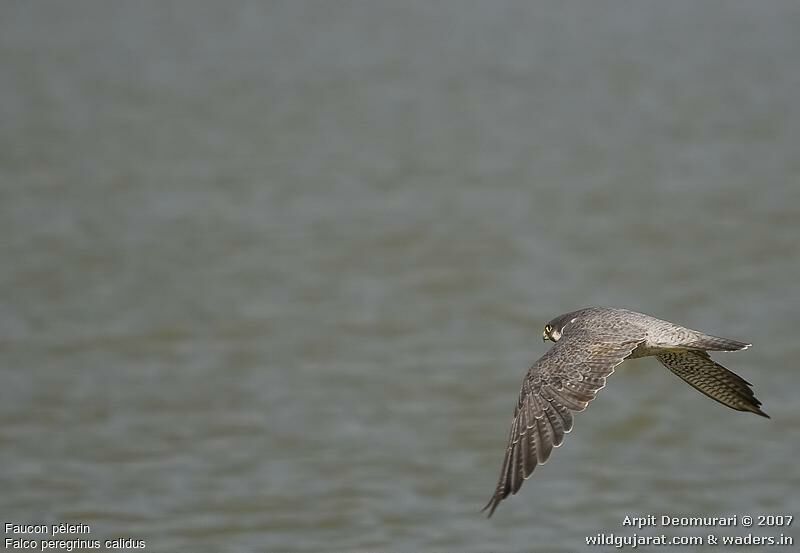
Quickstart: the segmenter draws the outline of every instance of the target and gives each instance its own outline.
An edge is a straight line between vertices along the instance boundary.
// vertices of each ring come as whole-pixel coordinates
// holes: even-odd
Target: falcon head
[[[574,323],[578,318],[578,312],[571,312],[554,318],[545,325],[543,333],[543,341],[549,340],[555,343],[559,341],[568,325]]]
[[[561,329],[555,327],[549,323],[544,327],[543,336],[542,334],[543,341],[549,340],[555,343],[561,338]]]

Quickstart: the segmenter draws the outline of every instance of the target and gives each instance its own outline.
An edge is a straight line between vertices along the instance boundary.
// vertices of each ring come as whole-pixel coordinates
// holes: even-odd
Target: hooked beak
[[[542,337],[543,342],[549,341],[548,340],[549,338],[545,332],[544,334],[543,332]]]

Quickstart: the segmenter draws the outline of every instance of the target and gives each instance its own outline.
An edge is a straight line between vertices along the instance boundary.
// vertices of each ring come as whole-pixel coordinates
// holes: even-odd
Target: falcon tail
[[[685,347],[698,350],[717,351],[737,351],[749,348],[751,344],[742,342],[735,340],[698,333],[696,338],[686,343]]]

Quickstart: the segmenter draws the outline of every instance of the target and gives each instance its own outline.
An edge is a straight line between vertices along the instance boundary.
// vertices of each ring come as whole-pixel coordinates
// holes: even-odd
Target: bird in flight
[[[654,355],[664,366],[703,394],[734,410],[751,412],[769,418],[751,389],[751,384],[711,359],[707,351],[735,351],[747,349],[751,344],[713,336],[644,314],[620,308],[589,307],[555,317],[544,327],[543,340],[555,343],[529,370],[524,378],[514,414],[498,484],[493,495],[483,510],[488,510],[490,518],[500,502],[511,494],[516,494],[525,480],[530,477],[536,466],[547,461],[554,447],[559,447],[573,425],[573,413],[583,411],[606,384],[606,380],[624,360]]]

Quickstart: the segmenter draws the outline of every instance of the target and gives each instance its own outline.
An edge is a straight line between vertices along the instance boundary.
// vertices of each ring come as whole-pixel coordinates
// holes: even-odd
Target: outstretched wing
[[[643,341],[643,337],[627,337],[600,335],[585,329],[580,332],[566,334],[532,366],[525,377],[514,414],[499,480],[494,494],[483,510],[489,509],[490,517],[500,502],[510,494],[516,494],[525,479],[529,478],[536,466],[547,461],[553,448],[561,445],[565,435],[573,428],[573,412],[583,411],[605,385],[606,379],[623,360]]]
[[[712,360],[708,353],[700,351],[666,351],[656,356],[662,364],[693,387],[707,396],[733,409],[740,411],[749,411],[764,417],[770,418],[761,408],[761,402],[756,398],[749,382]]]

